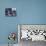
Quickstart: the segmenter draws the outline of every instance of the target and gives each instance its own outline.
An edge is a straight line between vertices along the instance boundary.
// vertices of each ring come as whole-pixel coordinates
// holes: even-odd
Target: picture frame
[[[5,16],[16,16],[16,8],[5,8]]]

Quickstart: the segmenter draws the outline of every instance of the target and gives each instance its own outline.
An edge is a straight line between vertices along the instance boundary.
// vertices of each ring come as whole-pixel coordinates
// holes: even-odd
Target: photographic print
[[[5,8],[5,16],[16,16],[16,8]]]

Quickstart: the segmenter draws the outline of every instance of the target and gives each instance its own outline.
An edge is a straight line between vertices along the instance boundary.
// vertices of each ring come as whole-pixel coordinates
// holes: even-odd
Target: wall
[[[9,42],[8,41],[7,37],[10,31],[11,32],[17,32],[18,31],[17,28],[17,24],[46,24],[46,0],[0,0],[0,44],[4,44]],[[5,15],[5,11],[4,13],[6,7],[7,8],[8,7],[9,9],[9,7],[12,8],[16,7],[17,9],[17,16],[15,17],[6,17]],[[17,41],[16,40],[16,42],[17,42]]]

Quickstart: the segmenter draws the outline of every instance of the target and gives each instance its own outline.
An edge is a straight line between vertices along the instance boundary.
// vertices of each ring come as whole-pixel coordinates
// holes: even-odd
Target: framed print
[[[5,8],[5,16],[16,16],[16,8]]]

